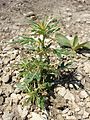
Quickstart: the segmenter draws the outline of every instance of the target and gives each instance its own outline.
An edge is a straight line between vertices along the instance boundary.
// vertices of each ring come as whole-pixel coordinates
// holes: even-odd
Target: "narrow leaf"
[[[90,49],[90,41],[87,41],[83,46],[84,48],[89,49]]]
[[[77,34],[74,38],[73,43],[73,47],[75,47],[79,45],[79,42]]]
[[[71,45],[70,46],[70,41],[63,35],[59,33],[57,33],[55,37],[57,41],[60,45],[60,46],[65,47],[70,47]]]

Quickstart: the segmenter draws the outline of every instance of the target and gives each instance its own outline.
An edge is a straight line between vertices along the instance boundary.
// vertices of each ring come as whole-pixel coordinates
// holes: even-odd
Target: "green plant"
[[[50,48],[52,44],[51,42],[47,43],[47,38],[49,38],[50,37],[52,33],[54,33],[60,29],[57,26],[57,21],[51,20],[48,23],[45,19],[45,21],[31,21],[31,28],[32,28],[31,32],[31,36],[22,36],[18,38],[19,39],[13,42],[14,43],[18,43],[26,47],[28,52],[30,52],[30,56],[29,58],[25,58],[20,64],[20,78],[23,78],[23,81],[22,81],[16,85],[24,92],[27,93],[28,96],[26,100],[26,103],[31,102],[29,103],[34,104],[39,107],[43,109],[44,109],[45,98],[48,94],[48,91],[51,89],[52,85],[52,80],[55,75],[57,75],[57,70],[53,64],[52,63],[49,56],[53,54],[53,50]]]
[[[79,43],[79,40],[77,35],[71,40],[70,40],[66,37],[63,35],[59,33],[57,33],[55,37],[57,41],[60,45],[62,47],[66,47],[70,48],[74,51],[76,51],[82,48],[89,49],[90,49],[90,41],[85,42],[81,43]]]

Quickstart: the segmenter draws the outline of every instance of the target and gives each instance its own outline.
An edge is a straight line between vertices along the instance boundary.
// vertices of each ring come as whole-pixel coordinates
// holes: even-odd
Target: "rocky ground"
[[[49,109],[49,111],[37,112],[37,110],[35,111],[31,110],[31,106],[22,106],[23,102],[25,98],[25,95],[23,94],[17,89],[16,84],[18,81],[18,70],[12,65],[17,62],[20,61],[20,55],[21,53],[19,48],[18,47],[9,45],[8,42],[15,38],[19,35],[21,35],[29,32],[29,27],[27,23],[27,18],[31,18],[35,19],[35,15],[38,15],[40,17],[47,15],[51,16],[56,17],[60,20],[61,30],[62,31],[68,35],[71,36],[74,34],[78,34],[79,38],[80,36],[81,41],[86,41],[90,39],[90,1],[88,0],[55,0],[22,0],[0,0],[0,120],[90,120],[90,54],[88,53],[78,54],[76,61],[76,65],[78,66],[77,72],[78,73],[74,76],[71,75],[69,82],[64,82],[64,84],[58,84],[54,91],[55,98],[51,97],[51,105],[48,105]],[[67,86],[68,83],[69,89]]]

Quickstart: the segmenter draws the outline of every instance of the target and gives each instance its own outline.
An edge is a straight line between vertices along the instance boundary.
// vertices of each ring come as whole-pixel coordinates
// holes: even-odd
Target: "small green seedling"
[[[43,109],[45,108],[45,101],[47,97],[49,92],[52,88],[53,79],[54,80],[56,80],[61,73],[60,70],[68,69],[69,67],[72,63],[70,60],[68,63],[67,59],[64,63],[64,60],[62,58],[63,55],[68,56],[66,55],[70,55],[71,51],[70,52],[67,48],[61,49],[63,48],[58,49],[57,47],[55,48],[51,47],[52,43],[52,36],[60,29],[57,27],[57,23],[59,23],[53,19],[48,21],[46,19],[43,21],[31,21],[31,23],[30,25],[32,29],[30,35],[30,36],[25,35],[18,38],[19,39],[13,42],[13,43],[22,45],[25,48],[26,52],[24,58],[22,62],[20,60],[20,82],[17,84],[18,88],[22,90],[22,92],[26,93],[28,97],[26,99],[26,103],[30,103],[31,105],[35,105],[40,108]],[[61,47],[65,46],[66,47],[70,47],[74,50],[76,50],[80,47],[80,48],[83,47],[79,45],[83,45],[81,44],[78,43],[78,39],[79,38],[75,37],[72,43],[64,36],[60,34],[56,34],[56,39],[53,40],[57,40]],[[53,63],[52,58],[55,58],[55,60]],[[47,41],[47,37],[49,41],[48,43]],[[83,44],[84,46],[86,45],[85,43]],[[59,62],[55,62],[57,61],[57,58]],[[23,50],[22,51],[23,53]],[[28,54],[30,55],[27,55]]]
[[[79,40],[77,35],[71,40],[70,40],[65,36],[59,33],[57,33],[55,37],[57,41],[61,47],[66,47],[70,48],[74,51],[76,51],[83,48],[88,49],[90,49],[90,41],[85,42],[81,43],[79,43]]]
[[[52,33],[54,33],[60,29],[57,26],[57,22],[54,22],[54,20],[49,20],[49,22],[45,20],[43,21],[31,21],[31,28],[32,28],[31,32],[31,36],[23,36],[19,37],[19,39],[12,43],[17,43],[22,45],[26,47],[30,52],[30,58],[25,58],[20,64],[20,78],[23,78],[23,81],[22,81],[16,85],[24,92],[27,93],[28,96],[26,100],[26,103],[31,103],[33,105],[37,105],[35,106],[42,108],[40,109],[44,109],[44,106],[45,100],[48,94],[48,92],[51,88],[52,84],[51,86],[52,80],[52,76],[55,76],[56,71],[54,66],[51,62],[50,58],[50,54],[54,53],[53,52],[50,47],[52,43],[51,42],[47,43],[47,39],[45,39],[50,37]]]

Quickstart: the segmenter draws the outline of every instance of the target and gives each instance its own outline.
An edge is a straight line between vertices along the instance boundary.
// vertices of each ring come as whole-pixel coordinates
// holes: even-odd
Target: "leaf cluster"
[[[81,43],[79,43],[79,40],[77,35],[71,40],[70,40],[65,36],[60,33],[57,33],[55,37],[56,37],[56,39],[61,47],[66,47],[70,48],[74,51],[76,51],[83,48],[90,49],[90,41],[85,42]]]

